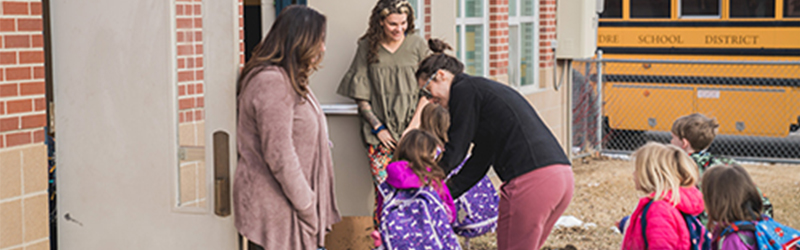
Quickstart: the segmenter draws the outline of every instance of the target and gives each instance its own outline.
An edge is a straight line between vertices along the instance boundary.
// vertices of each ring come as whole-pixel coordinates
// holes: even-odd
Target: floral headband
[[[410,3],[408,1],[402,0],[404,1],[400,1],[395,4],[394,8],[398,10],[398,12],[407,14],[409,11],[410,7]],[[385,17],[391,14],[389,7],[387,7],[382,9],[381,13],[380,13],[382,17]]]

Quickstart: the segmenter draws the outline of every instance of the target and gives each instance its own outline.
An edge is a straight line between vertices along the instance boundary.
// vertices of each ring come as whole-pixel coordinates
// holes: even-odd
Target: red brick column
[[[44,128],[47,124],[45,92],[45,65],[42,8],[41,0],[25,0],[7,1],[0,1],[0,249],[49,249],[48,179],[47,148],[44,143],[45,137]]]
[[[204,105],[203,66],[203,45],[202,2],[199,0],[176,0],[177,50],[178,81],[179,101],[179,119],[180,123],[186,123],[200,121],[204,120],[204,114],[203,109]]]
[[[238,0],[238,14],[239,14],[238,18],[239,24],[238,28],[239,34],[239,45],[240,49],[239,53],[240,57],[240,68],[242,68],[246,62],[245,61],[245,57],[244,53],[245,49],[244,42],[244,32],[243,28],[244,24],[243,15],[243,0]]]
[[[0,19],[0,148],[6,148],[44,142],[44,127],[46,123],[45,82],[43,39],[42,5],[40,1],[3,1]]]
[[[432,31],[431,24],[432,24],[431,17],[431,0],[424,0],[424,8],[423,6],[424,12],[424,25],[423,23],[425,38],[427,40],[431,38],[431,29]]]
[[[489,0],[489,44],[488,42],[489,50],[489,77],[504,83],[508,83],[508,75],[509,43],[508,39],[509,35],[508,20],[508,0]]]
[[[540,45],[539,52],[540,57],[539,60],[540,68],[546,68],[553,67],[554,52],[551,46],[552,42],[556,40],[556,0],[540,0],[539,13],[539,28],[540,32],[539,36],[540,40],[539,45]]]

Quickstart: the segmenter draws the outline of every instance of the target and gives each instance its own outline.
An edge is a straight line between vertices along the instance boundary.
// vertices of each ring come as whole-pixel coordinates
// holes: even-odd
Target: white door
[[[151,0],[119,1],[70,0],[66,1],[50,1],[57,161],[58,217],[58,249],[237,249],[237,236],[230,207],[230,183],[236,160],[235,137],[235,80],[239,62],[239,13],[237,0]]]

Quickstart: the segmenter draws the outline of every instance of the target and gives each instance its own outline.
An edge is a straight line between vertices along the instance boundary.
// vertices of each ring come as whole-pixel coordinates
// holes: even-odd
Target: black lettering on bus
[[[680,35],[641,35],[638,37],[640,45],[641,44],[683,44],[684,42],[681,37]]]
[[[757,39],[758,41],[759,36],[755,35],[705,35],[705,44],[737,44],[754,45],[758,44]]]
[[[617,38],[619,37],[616,35],[600,35],[598,41],[600,43],[618,43]]]

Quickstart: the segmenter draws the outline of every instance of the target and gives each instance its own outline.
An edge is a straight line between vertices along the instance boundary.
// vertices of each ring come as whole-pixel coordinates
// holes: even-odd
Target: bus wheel
[[[644,131],[640,130],[634,130],[614,129],[610,127],[608,117],[604,117],[603,124],[603,134],[602,138],[603,144],[603,149],[631,151],[645,144],[646,142]]]

